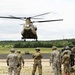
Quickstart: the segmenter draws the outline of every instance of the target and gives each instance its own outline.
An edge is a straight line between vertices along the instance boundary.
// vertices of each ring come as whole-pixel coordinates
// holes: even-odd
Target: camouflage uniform
[[[37,48],[36,50],[36,54],[35,52],[32,57],[34,58],[34,62],[33,67],[32,75],[35,75],[36,70],[38,66],[39,75],[42,75],[42,66],[41,62],[42,54],[40,53],[40,49]]]
[[[71,65],[74,66],[75,64],[74,60],[75,62],[75,47],[74,47],[70,50],[72,51],[72,55],[73,61]]]
[[[54,75],[60,75],[60,68],[61,70],[60,65],[60,52],[57,50],[55,49],[57,49],[54,45],[52,48],[53,51],[51,52],[50,59],[50,66],[52,63],[53,72],[54,70]]]
[[[74,64],[74,55],[70,48],[67,46],[66,46],[64,51],[62,53],[62,58],[66,52],[70,55],[70,72],[73,72],[74,71],[72,67]]]
[[[9,75],[12,75],[12,71],[14,71],[14,75],[17,75],[17,71],[18,59],[17,55],[14,53],[15,51],[16,50],[12,49],[9,51],[12,53],[8,54],[7,59],[7,65],[10,67],[8,69]]]
[[[69,47],[67,46],[66,46],[64,51],[62,53],[62,57],[63,57],[65,52],[68,52],[69,55],[71,55],[71,51]]]
[[[64,71],[65,75],[70,75],[70,54],[69,56],[68,52],[66,52],[63,57],[62,60],[63,65],[64,67]]]
[[[62,57],[63,57],[65,52],[68,52],[69,55],[71,55],[71,51],[69,50],[64,50],[62,53]]]
[[[19,64],[17,68],[17,75],[20,75],[21,67],[22,69],[22,63],[24,68],[24,59],[23,58],[20,50],[17,50],[17,55],[19,60]]]

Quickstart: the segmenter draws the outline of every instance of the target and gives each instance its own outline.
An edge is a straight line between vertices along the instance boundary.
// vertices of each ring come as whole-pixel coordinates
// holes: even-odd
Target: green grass
[[[34,53],[35,52],[35,48],[15,48],[15,51],[20,50],[21,50],[21,53],[25,53],[27,51],[30,53]],[[4,48],[6,47],[0,47],[0,54],[8,54],[9,53],[11,48],[6,48],[8,47]],[[51,48],[40,48],[42,54],[43,53],[50,53],[51,52]]]
[[[15,51],[20,50],[22,51],[20,52],[24,54],[27,50],[29,53],[34,53],[35,52],[35,48],[15,48]],[[0,47],[0,54],[6,54],[10,53],[10,49],[12,48],[4,47]],[[50,53],[52,51],[51,48],[40,48],[41,53]],[[58,48],[58,50],[59,50],[59,49]]]

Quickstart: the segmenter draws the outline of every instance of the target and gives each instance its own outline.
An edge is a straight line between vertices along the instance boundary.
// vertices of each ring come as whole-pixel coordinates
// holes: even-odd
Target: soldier
[[[62,58],[62,63],[64,67],[64,75],[70,75],[70,62],[71,64],[70,58],[70,54],[69,56],[68,52],[65,52],[63,57]]]
[[[67,53],[71,55],[71,51],[69,47],[70,46],[66,46],[64,51],[62,53],[62,58],[65,52],[69,52]]]
[[[70,65],[70,71],[73,72],[74,71],[72,67],[74,64],[74,56],[69,46],[66,46],[64,51],[62,53],[62,58],[64,55],[66,51],[70,56],[70,62],[71,60]]]
[[[12,71],[14,71],[14,75],[17,75],[17,67],[19,63],[18,62],[18,57],[15,53],[15,50],[13,48],[9,51],[12,53],[8,54],[7,59],[6,63],[7,61],[7,66],[9,66],[8,70],[9,74],[10,75],[12,75]]]
[[[24,66],[24,59],[23,58],[20,50],[17,50],[17,55],[19,60],[19,64],[17,68],[17,75],[20,75],[20,72],[23,64],[23,68]]]
[[[75,48],[74,46],[71,50],[71,52],[72,52],[70,56],[71,64],[71,71],[69,72],[74,72],[75,71],[73,67],[74,65],[74,63],[75,59],[74,61],[75,55]]]
[[[54,75],[60,75],[60,68],[61,70],[60,66],[61,62],[60,64],[60,53],[57,49],[55,45],[54,47],[53,45],[52,50],[50,57],[50,67],[52,64],[53,72],[54,70]]]
[[[71,66],[74,66],[74,62],[75,56],[75,48],[74,46],[71,50],[72,54],[71,55]]]
[[[75,47],[72,48],[72,52],[75,56]]]
[[[32,56],[34,58],[34,62],[33,67],[32,75],[35,75],[35,73],[38,66],[39,75],[42,75],[42,63],[41,65],[42,54],[40,53],[40,49],[38,48],[34,49],[36,50],[36,54],[35,52]]]

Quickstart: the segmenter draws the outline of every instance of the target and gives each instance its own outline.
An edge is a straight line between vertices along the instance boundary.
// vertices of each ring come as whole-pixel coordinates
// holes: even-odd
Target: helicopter
[[[37,42],[38,36],[37,38],[37,34],[36,30],[37,32],[37,27],[32,24],[35,23],[39,23],[50,22],[59,21],[63,21],[63,19],[59,19],[51,20],[47,20],[35,21],[31,21],[31,19],[42,19],[40,18],[36,18],[36,17],[49,14],[51,12],[46,12],[48,13],[45,13],[37,15],[30,17],[16,17],[11,15],[7,17],[3,16],[0,16],[0,18],[14,19],[18,19],[26,21],[25,22],[25,24],[23,24],[23,29],[21,33],[22,37],[20,38],[25,40],[23,41],[26,41],[26,39],[35,39]]]

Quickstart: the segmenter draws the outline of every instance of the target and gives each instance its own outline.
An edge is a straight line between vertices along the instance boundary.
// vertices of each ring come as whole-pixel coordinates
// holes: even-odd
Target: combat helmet
[[[35,48],[36,51],[40,51],[40,48],[36,47],[38,48]]]
[[[11,47],[10,52],[15,52],[15,50],[16,49],[12,48]]]
[[[58,47],[54,46],[53,45],[52,50],[56,50],[57,48]]]
[[[21,53],[21,50],[17,50],[17,53]]]
[[[68,50],[71,48],[68,46],[66,46],[65,49]]]

